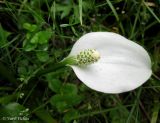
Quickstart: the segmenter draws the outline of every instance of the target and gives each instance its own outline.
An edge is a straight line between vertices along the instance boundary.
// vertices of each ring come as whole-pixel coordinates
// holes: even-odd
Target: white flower
[[[100,58],[98,55],[99,60],[93,63],[94,64],[82,65],[70,65],[73,69],[78,78],[86,85],[91,88],[98,91],[106,93],[120,93],[129,91],[134,89],[140,86],[149,79],[152,73],[151,66],[151,61],[149,56],[145,49],[139,45],[133,42],[118,34],[110,32],[93,32],[85,35],[80,38],[74,45],[69,56],[69,57],[76,56],[81,52],[88,49],[94,49],[96,52],[95,56],[97,57],[97,54],[100,54]]]

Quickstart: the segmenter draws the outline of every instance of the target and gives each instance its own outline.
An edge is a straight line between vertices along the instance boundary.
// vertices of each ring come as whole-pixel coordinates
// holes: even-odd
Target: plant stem
[[[48,73],[52,72],[58,69],[60,69],[64,67],[65,67],[65,65],[60,63],[58,63],[54,64],[54,65],[39,71],[39,72],[36,73],[35,77],[41,76]]]
[[[37,77],[41,76],[48,73],[53,72],[59,69],[61,69],[67,66],[67,65],[70,66],[68,65],[73,65],[77,64],[77,62],[75,58],[76,57],[66,57],[66,58],[62,60],[62,61],[47,67],[47,68],[39,70],[35,75],[34,78]]]

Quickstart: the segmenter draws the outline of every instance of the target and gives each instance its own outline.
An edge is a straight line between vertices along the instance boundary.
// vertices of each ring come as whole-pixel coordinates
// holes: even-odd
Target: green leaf
[[[60,27],[66,27],[71,26],[73,25],[67,24],[61,24]]]
[[[74,109],[71,110],[65,113],[64,117],[63,118],[64,122],[66,123],[70,123],[71,121],[72,119],[73,121],[73,118],[79,115],[78,111]]]
[[[1,86],[0,89],[0,91],[9,91],[14,90],[14,88],[6,86]]]
[[[44,51],[38,51],[37,50],[36,55],[39,60],[39,61],[44,62],[48,60],[49,58],[48,52]]]
[[[90,89],[84,84],[82,84],[79,86],[79,90],[82,92],[84,92]]]
[[[50,114],[50,113],[43,109],[40,109],[35,112],[36,116],[37,116],[46,123],[56,123],[58,122],[54,119],[52,117]]]
[[[39,41],[39,36],[37,32],[30,41],[30,43],[35,44],[37,44]]]
[[[65,18],[64,17],[68,16],[71,11],[72,7],[70,6],[64,6],[63,9],[63,11],[61,15],[61,19]]]
[[[1,97],[0,98],[0,104],[6,104],[16,99],[19,95],[20,94],[11,94],[13,95],[8,95]]]
[[[2,118],[3,122],[4,123],[27,123],[27,120],[26,122],[22,120],[17,120],[18,117],[22,117],[20,118],[24,117],[24,115],[22,116],[19,114],[26,109],[21,105],[17,103],[11,103],[5,106],[2,106],[0,109],[0,118]],[[29,120],[30,119],[25,116],[25,118]],[[11,120],[12,119],[14,120]]]
[[[160,109],[160,103],[158,98],[156,96],[154,100],[153,108],[152,111],[153,109],[152,113],[153,111],[151,121],[150,123],[157,123],[159,115],[158,117]]]
[[[56,6],[56,10],[57,12],[61,12],[61,19],[62,19],[70,14],[70,13],[72,9],[72,5],[68,4],[69,5],[63,5],[57,4]]]
[[[77,6],[76,4],[73,8],[74,16],[72,16],[74,20],[72,21],[75,23],[79,23],[80,21],[80,16],[79,9],[76,8],[79,8],[78,4]]]
[[[59,112],[62,112],[69,109],[70,108],[71,108],[76,105],[80,103],[82,101],[83,97],[84,96],[76,95],[65,95],[57,94],[52,97],[51,98],[50,103],[54,106],[56,107]]]
[[[38,44],[44,44],[48,43],[49,38],[52,36],[52,32],[50,31],[40,31],[36,33],[33,37],[30,42],[34,44],[40,43]]]
[[[30,52],[28,51],[32,51],[38,46],[36,44],[28,43],[24,46],[24,50]]]
[[[129,114],[127,110],[122,110],[122,108],[117,109],[119,110],[114,110],[110,111],[109,117],[110,115],[111,121],[113,123],[125,123],[127,119]],[[130,119],[133,120],[133,118]],[[134,122],[133,121],[133,123],[134,123]]]
[[[57,79],[53,79],[49,80],[48,78],[48,85],[51,90],[57,93],[61,92],[60,91],[60,89],[62,85],[61,81]]]
[[[0,24],[0,47],[3,47],[7,42],[7,38],[10,33],[4,30]]]
[[[91,9],[94,7],[94,4],[92,0],[88,0],[90,1],[83,1],[83,7],[82,5],[83,9],[84,12],[90,11],[88,10]]]
[[[25,66],[22,66],[18,67],[18,73],[21,74],[26,75],[27,73],[27,68]]]
[[[40,43],[38,46],[38,50],[40,50],[47,51],[49,46],[49,44],[47,43],[41,45]]]
[[[57,108],[58,112],[62,112],[68,109],[69,108],[71,108],[63,98],[62,95],[56,95],[52,97],[50,103]]]
[[[64,94],[76,95],[78,91],[78,90],[76,85],[67,83],[68,84],[63,85],[61,89],[61,93]]]
[[[31,32],[33,32],[37,29],[37,25],[33,24],[25,23],[23,24],[23,28]]]
[[[43,44],[48,43],[49,38],[52,36],[52,32],[48,31],[42,31],[40,32],[39,33],[39,44]]]

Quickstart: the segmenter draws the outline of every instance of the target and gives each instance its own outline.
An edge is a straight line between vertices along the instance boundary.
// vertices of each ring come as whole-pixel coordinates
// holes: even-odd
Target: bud
[[[99,52],[94,49],[87,49],[82,51],[76,56],[77,64],[80,65],[88,65],[96,62],[100,59],[100,55]]]
[[[22,98],[24,97],[24,93],[20,93],[19,98],[23,99]]]

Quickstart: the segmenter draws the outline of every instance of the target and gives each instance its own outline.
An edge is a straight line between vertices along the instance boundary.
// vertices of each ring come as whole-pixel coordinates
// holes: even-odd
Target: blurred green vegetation
[[[160,116],[159,112],[160,108],[160,52],[160,0],[84,0],[1,0],[0,3],[0,107],[0,122],[5,123],[160,123]],[[76,40],[84,34],[93,31],[109,31],[118,33],[136,42],[141,45],[147,50],[151,57],[152,61],[153,76],[144,85],[133,91],[121,94],[114,95],[101,93],[91,90],[79,81],[70,68],[66,67],[38,77],[31,80],[31,78],[43,69],[49,66],[53,66],[67,56]],[[13,118],[22,116],[29,119],[18,120],[10,119],[3,119],[8,117]]]

